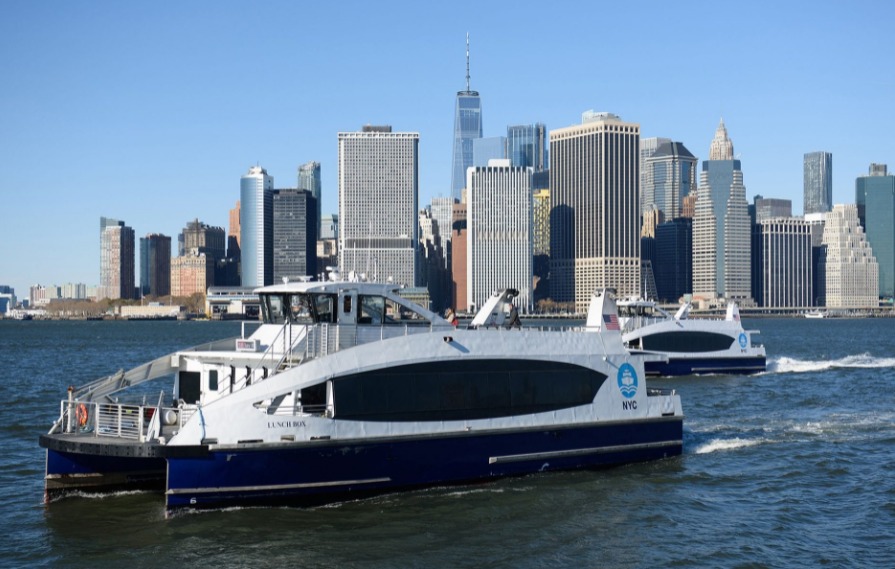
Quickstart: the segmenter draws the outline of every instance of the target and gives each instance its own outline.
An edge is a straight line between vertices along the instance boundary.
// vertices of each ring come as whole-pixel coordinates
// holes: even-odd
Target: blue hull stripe
[[[605,447],[568,450],[493,457],[489,458],[489,464],[512,462],[517,462],[531,460],[540,460],[576,456],[584,456],[592,454],[602,454],[626,451],[641,450],[663,447],[676,446],[680,446],[680,441],[664,441],[663,442],[636,444],[638,445],[628,445]]]
[[[646,374],[650,376],[676,376],[713,373],[748,374],[766,372],[766,357],[710,358],[678,358],[670,357],[668,362],[658,361],[648,361],[644,363]]]
[[[207,456],[169,457],[166,502],[169,509],[181,507],[220,507],[238,504],[315,504],[408,488],[471,482],[544,471],[600,467],[679,455],[682,450],[682,417],[670,417],[663,420],[641,421],[499,433],[468,434],[412,439],[333,441],[329,444],[296,444],[290,446],[212,449]]]

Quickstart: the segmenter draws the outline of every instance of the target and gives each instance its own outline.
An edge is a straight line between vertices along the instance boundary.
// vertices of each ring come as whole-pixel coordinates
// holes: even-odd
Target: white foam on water
[[[895,367],[895,358],[887,357],[876,357],[864,352],[864,354],[852,355],[832,360],[800,360],[795,358],[783,357],[773,359],[768,365],[768,373],[799,373],[823,371],[833,369],[865,369]]]
[[[754,446],[759,444],[764,441],[757,439],[745,439],[736,438],[732,439],[714,439],[706,443],[699,445],[694,451],[695,454],[704,454],[719,451],[725,451]]]

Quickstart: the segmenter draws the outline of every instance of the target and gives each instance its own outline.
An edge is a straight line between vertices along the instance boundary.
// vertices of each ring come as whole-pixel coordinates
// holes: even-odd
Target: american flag
[[[603,318],[606,330],[610,330],[619,331],[620,329],[618,319],[616,314],[603,314]]]

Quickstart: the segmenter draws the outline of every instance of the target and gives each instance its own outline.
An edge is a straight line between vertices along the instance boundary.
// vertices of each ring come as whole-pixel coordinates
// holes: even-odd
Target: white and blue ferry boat
[[[766,371],[766,354],[764,346],[754,341],[753,336],[759,333],[754,330],[746,330],[742,325],[736,303],[728,303],[725,319],[689,319],[690,302],[683,303],[675,314],[671,315],[651,300],[635,299],[618,300],[619,323],[625,345],[635,354],[646,356],[645,371],[648,376],[676,376],[706,374],[751,374]]]
[[[468,327],[462,328],[401,297],[397,286],[359,282],[298,282],[259,288],[262,322],[244,324],[241,336],[177,352],[73,390],[61,401],[59,417],[39,443],[47,449],[46,492],[48,501],[63,494],[143,487],[163,489],[168,512],[182,508],[211,508],[245,504],[311,505],[425,486],[465,483],[550,470],[593,468],[680,455],[683,415],[679,396],[671,389],[646,388],[643,359],[625,349],[617,326],[605,325],[616,317],[616,305],[608,295],[594,295],[590,308],[595,324],[582,329],[542,329],[516,326],[513,289],[496,292]],[[173,390],[149,391],[147,381],[174,376]],[[152,402],[125,402],[126,394],[136,389]]]

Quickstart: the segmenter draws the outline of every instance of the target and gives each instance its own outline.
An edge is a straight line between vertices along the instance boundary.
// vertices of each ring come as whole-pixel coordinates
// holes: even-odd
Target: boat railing
[[[191,418],[196,410],[188,407],[171,407],[91,401],[62,400],[60,406],[60,417],[51,429],[50,434],[58,432],[97,437],[109,437],[135,440],[143,443],[158,439],[168,429],[179,429]]]

